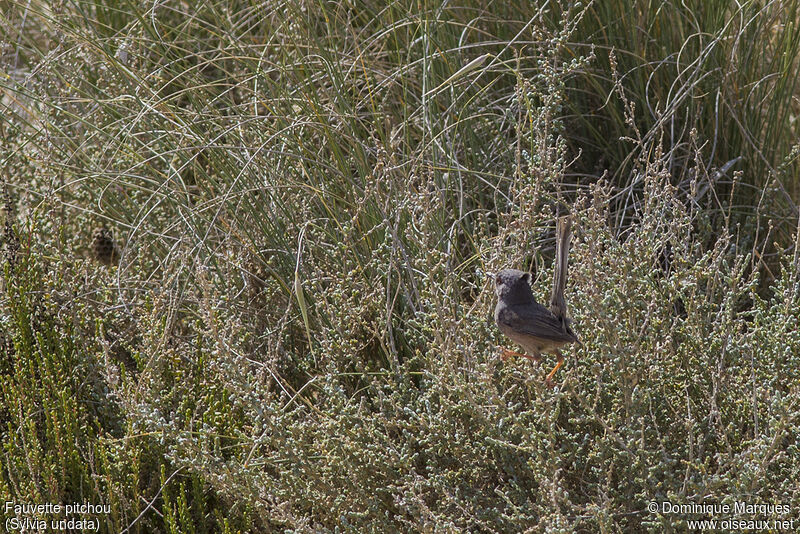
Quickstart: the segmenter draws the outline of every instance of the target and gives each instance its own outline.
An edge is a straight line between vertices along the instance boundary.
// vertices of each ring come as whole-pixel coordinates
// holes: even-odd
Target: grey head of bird
[[[531,274],[515,269],[505,269],[498,272],[494,275],[495,287],[495,292],[498,298],[507,304],[522,304],[529,303],[535,300],[531,290]]]

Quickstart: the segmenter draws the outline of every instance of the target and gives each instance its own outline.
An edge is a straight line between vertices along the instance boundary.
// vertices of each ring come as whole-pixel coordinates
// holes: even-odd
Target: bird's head
[[[525,303],[530,302],[533,298],[530,285],[531,281],[531,275],[529,273],[514,269],[504,269],[494,274],[495,292],[499,299],[509,303]]]

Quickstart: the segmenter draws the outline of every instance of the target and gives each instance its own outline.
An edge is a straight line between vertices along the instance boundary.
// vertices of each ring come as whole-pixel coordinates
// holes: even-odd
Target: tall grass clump
[[[216,0],[192,6],[179,3],[13,3],[5,20],[3,97],[6,281],[0,301],[0,316],[16,345],[2,374],[11,385],[26,380],[41,389],[21,405],[22,385],[3,394],[4,444],[24,435],[41,450],[67,450],[66,458],[9,447],[2,467],[4,496],[16,501],[75,498],[112,504],[106,530],[355,532],[681,531],[688,516],[647,512],[649,501],[783,503],[800,508],[791,480],[800,477],[796,434],[800,354],[795,161],[792,66],[797,66],[793,2],[696,6],[566,2],[519,6],[418,2],[298,2],[267,4]],[[497,358],[501,337],[492,324],[493,289],[485,274],[510,265],[534,272],[534,293],[543,301],[552,276],[553,215],[568,207],[576,222],[567,299],[580,339],[554,391],[542,384],[543,368]],[[48,422],[35,419],[53,391],[76,396],[56,415],[82,451],[39,437]],[[91,234],[107,227],[120,249],[118,265],[91,260]],[[64,467],[73,470],[47,493],[13,481]],[[23,311],[27,299],[40,299],[49,320],[30,322]],[[760,56],[745,53],[743,38],[763,44]],[[28,362],[47,361],[46,372],[25,371]]]
[[[592,2],[572,38],[571,53],[582,54],[591,44],[598,59],[570,84],[570,123],[579,133],[571,141],[588,156],[582,172],[596,173],[595,162],[610,170],[616,185],[639,189],[643,185],[630,170],[640,144],[618,142],[621,137],[647,138],[662,134],[673,182],[686,188],[692,179],[694,148],[698,142],[704,147],[705,165],[744,170],[741,181],[734,184],[732,172],[722,174],[715,179],[719,194],[726,196],[732,191],[735,207],[732,213],[754,239],[764,238],[755,228],[771,219],[777,227],[771,238],[778,238],[784,248],[791,243],[797,212],[798,187],[797,77],[800,37],[797,31],[799,5],[795,2],[611,2]],[[627,107],[637,109],[633,125],[625,120]],[[608,98],[615,90],[625,95],[622,99]],[[624,209],[616,209],[619,215],[627,214]]]

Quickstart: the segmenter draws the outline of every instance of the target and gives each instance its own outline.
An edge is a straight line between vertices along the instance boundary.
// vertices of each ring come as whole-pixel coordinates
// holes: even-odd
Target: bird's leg
[[[555,374],[558,370],[564,363],[564,358],[560,350],[556,349],[555,353],[556,353],[558,359],[556,365],[552,371],[546,376],[545,381],[549,386],[553,387],[552,379]]]
[[[500,346],[501,352],[500,356],[503,361],[505,361],[514,357],[523,357],[535,362],[540,362],[541,358],[538,354],[533,356],[522,353],[516,352]]]

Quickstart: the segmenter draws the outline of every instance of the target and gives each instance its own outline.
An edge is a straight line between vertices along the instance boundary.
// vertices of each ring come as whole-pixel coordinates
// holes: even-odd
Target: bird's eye
[[[502,285],[503,282],[501,276],[499,275],[498,274],[495,278],[496,285]]]

